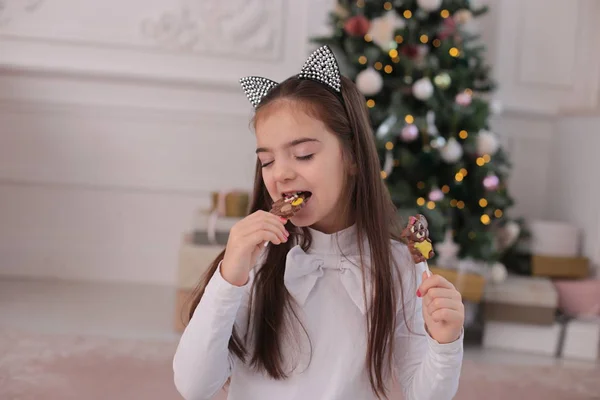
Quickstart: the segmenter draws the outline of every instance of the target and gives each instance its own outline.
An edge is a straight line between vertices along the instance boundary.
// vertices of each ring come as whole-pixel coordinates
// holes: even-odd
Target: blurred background
[[[593,0],[562,2],[555,0],[371,0],[230,0],[141,0],[90,2],[35,0],[0,0],[0,399],[178,399],[172,383],[171,359],[185,322],[187,299],[210,261],[223,248],[230,226],[245,215],[253,179],[255,142],[249,123],[253,111],[238,83],[241,76],[256,75],[280,81],[298,72],[313,49],[327,43],[336,54],[343,74],[354,80],[365,96],[381,158],[382,175],[402,216],[419,212],[428,216],[436,255],[429,266],[452,281],[463,294],[467,311],[466,353],[458,399],[504,398],[600,399],[600,230],[598,162],[600,143],[600,3]]]

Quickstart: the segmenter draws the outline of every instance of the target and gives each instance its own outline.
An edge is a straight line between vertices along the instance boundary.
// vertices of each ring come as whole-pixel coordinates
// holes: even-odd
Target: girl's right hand
[[[231,228],[223,261],[221,265],[221,274],[224,279],[233,285],[242,286],[246,284],[249,278],[250,271],[254,266],[258,256],[264,248],[264,243],[269,241],[274,244],[280,244],[288,240],[289,234],[284,226],[287,221],[283,218],[268,212],[260,210],[249,215],[237,223]]]

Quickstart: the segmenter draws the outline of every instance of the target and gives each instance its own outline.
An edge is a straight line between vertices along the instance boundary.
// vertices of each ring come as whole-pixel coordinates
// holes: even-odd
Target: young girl
[[[228,399],[237,400],[335,400],[388,398],[391,386],[397,384],[407,400],[452,399],[457,390],[462,360],[464,311],[459,292],[443,277],[418,271],[405,244],[399,239],[400,227],[396,225],[396,212],[380,175],[380,166],[364,98],[350,79],[340,76],[336,61],[326,45],[311,54],[300,74],[278,84],[265,78],[249,77],[242,80],[242,86],[256,110],[254,120],[258,156],[251,213],[232,227],[226,249],[213,263],[196,296],[190,312],[190,322],[183,333],[173,361],[175,386],[186,400],[211,399],[229,380]],[[308,198],[304,207],[288,221],[268,212],[277,198],[303,191]]]

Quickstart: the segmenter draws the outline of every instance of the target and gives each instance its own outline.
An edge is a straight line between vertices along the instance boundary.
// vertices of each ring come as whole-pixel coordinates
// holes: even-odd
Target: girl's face
[[[342,153],[341,143],[334,133],[328,131],[323,122],[308,115],[293,103],[286,101],[279,101],[262,110],[260,116],[256,121],[257,154],[261,164],[264,183],[273,201],[279,200],[285,193],[307,191],[312,193],[306,204],[291,220],[293,224],[299,227],[309,226],[324,233],[333,233],[347,227],[341,225],[340,211],[342,191],[346,175]]]

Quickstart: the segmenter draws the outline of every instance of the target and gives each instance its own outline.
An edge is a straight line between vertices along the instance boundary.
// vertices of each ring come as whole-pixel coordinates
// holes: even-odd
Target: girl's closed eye
[[[314,153],[312,154],[311,154],[304,156],[297,156],[296,159],[303,161],[309,160],[313,158],[314,157]]]
[[[272,161],[262,162],[261,160],[261,168],[265,168],[272,164],[274,162]]]

